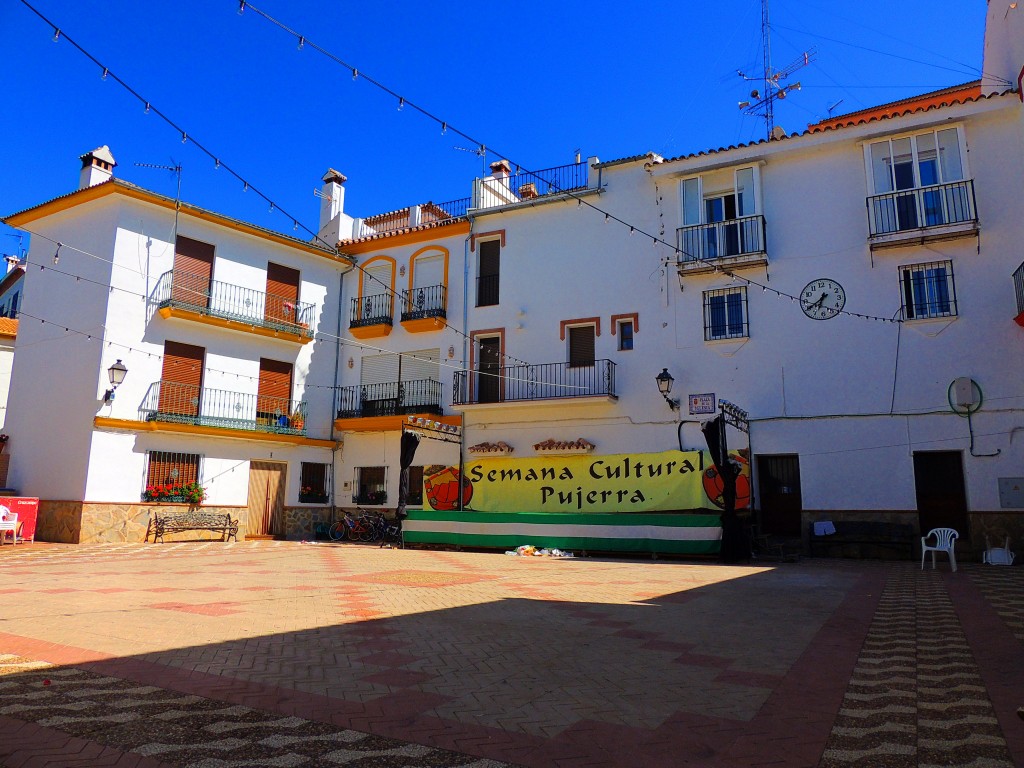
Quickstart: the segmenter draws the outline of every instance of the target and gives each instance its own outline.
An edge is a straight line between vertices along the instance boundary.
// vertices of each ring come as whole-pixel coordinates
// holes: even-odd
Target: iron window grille
[[[704,336],[706,341],[722,340],[749,337],[749,332],[746,287],[721,289],[703,292]]]
[[[902,310],[904,318],[908,320],[957,316],[958,315],[952,264],[950,260],[908,265],[899,267],[903,303]]]
[[[325,503],[329,500],[331,488],[331,464],[302,462],[300,472],[300,483],[299,502],[304,503]]]
[[[355,504],[364,505],[382,505],[387,502],[386,483],[387,468],[383,466],[375,467],[356,467],[353,500]]]
[[[202,468],[203,456],[198,454],[160,451],[148,451],[146,459],[146,480],[142,495],[143,500],[150,501],[179,502],[192,502],[197,488],[201,488]]]

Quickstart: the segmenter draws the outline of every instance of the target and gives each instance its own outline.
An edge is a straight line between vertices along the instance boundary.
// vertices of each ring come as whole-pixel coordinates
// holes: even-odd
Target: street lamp
[[[674,381],[673,377],[667,370],[667,368],[663,368],[662,372],[655,377],[658,389],[672,410],[678,410],[680,406],[679,400],[670,398],[669,395],[671,392]]]
[[[116,388],[123,382],[127,372],[126,366],[122,363],[121,359],[117,359],[115,363],[108,368],[108,376],[111,388],[105,391],[103,401],[105,404],[109,404],[114,398]]]

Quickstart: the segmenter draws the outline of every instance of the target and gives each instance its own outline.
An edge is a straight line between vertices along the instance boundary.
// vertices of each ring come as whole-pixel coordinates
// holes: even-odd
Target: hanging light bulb
[[[397,106],[398,111],[402,111],[405,105],[405,102],[404,97],[400,97],[399,99],[398,108]]]
[[[106,81],[109,72],[108,68],[104,67],[101,76],[101,80]]]
[[[59,255],[62,244],[58,242],[56,250],[53,257],[53,264],[56,265],[59,263]]]
[[[55,27],[54,30],[54,34],[52,39],[54,43],[58,42],[60,38],[61,34],[61,30],[60,29]]]
[[[145,102],[144,114],[149,114],[151,109],[151,106],[149,102]]]
[[[182,132],[182,142],[183,144],[187,142],[187,134],[184,132]]]
[[[220,160],[215,158],[215,169],[219,169],[221,164]]]
[[[247,182],[244,182],[243,191],[243,192],[247,192],[249,188],[249,186]]]
[[[446,122],[442,122],[441,131],[441,135],[445,135],[447,131],[447,124]]]
[[[245,0],[240,0],[238,11],[238,15],[243,15],[246,5],[246,4]]]
[[[357,78],[359,73],[357,69],[353,68],[352,71],[352,78],[354,82]]]
[[[304,37],[300,36],[298,41],[297,50],[301,51],[304,46]]]
[[[275,208],[274,203],[272,202],[270,202],[269,209],[268,213],[273,213]]]

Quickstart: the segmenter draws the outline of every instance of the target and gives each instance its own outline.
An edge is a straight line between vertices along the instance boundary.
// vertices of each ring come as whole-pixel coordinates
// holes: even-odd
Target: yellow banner
[[[535,457],[518,459],[498,458],[478,460],[466,463],[462,491],[464,509],[489,512],[646,512],[722,508],[722,482],[709,458],[699,451],[668,451],[659,453]],[[424,498],[429,508],[440,511],[459,509],[459,476],[457,467],[436,468],[424,476]],[[737,481],[737,509],[748,508],[750,501],[749,463],[744,452],[731,452],[742,468]]]

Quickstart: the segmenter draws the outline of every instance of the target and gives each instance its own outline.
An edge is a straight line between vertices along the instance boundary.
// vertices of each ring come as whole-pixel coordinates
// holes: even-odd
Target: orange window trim
[[[414,281],[417,257],[434,255],[438,253],[443,256],[443,284],[446,288],[448,284],[449,256],[450,256],[448,249],[441,246],[431,245],[422,248],[413,253],[409,259],[410,265],[408,283],[408,289],[412,291],[415,285]]]
[[[500,247],[504,248],[506,244],[506,231],[503,229],[477,233],[471,235],[470,248],[471,253],[476,251],[476,244],[479,240],[486,239],[500,238]]]
[[[595,337],[600,337],[601,333],[601,321],[600,317],[590,317],[586,318],[579,318],[560,321],[560,340],[565,340],[566,336],[566,328],[572,326],[595,325]]]
[[[634,332],[639,332],[638,313],[634,312],[633,313],[615,314],[610,317],[611,329],[611,334],[616,335],[619,321],[626,320],[631,320],[634,328]]]
[[[389,296],[393,299],[395,292],[396,269],[397,263],[393,257],[383,255],[379,255],[372,258],[363,263],[359,271],[359,296],[361,299],[364,294],[364,282],[366,279],[366,270],[375,262],[379,261],[390,262],[391,274],[389,290]]]

